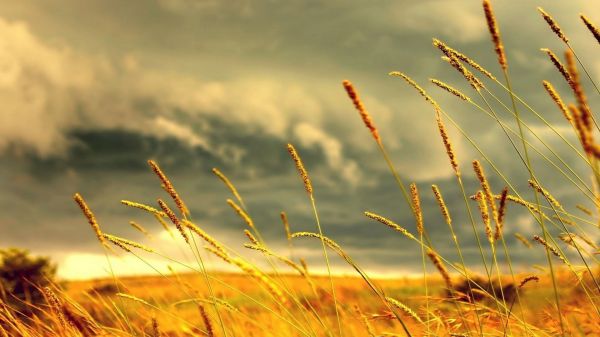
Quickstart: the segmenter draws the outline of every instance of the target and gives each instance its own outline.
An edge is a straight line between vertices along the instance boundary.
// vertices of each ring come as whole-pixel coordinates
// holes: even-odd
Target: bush
[[[7,249],[0,249],[0,283],[1,291],[0,295],[3,301],[24,313],[31,313],[32,308],[25,303],[38,304],[43,302],[44,297],[40,289],[52,283],[54,279],[56,271],[56,266],[52,263],[48,257],[31,256],[28,250],[13,248]]]

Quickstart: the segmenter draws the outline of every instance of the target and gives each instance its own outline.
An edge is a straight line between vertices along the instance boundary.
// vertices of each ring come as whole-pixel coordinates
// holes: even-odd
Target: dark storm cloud
[[[481,264],[467,211],[435,128],[431,107],[400,79],[386,77],[389,70],[405,71],[432,93],[487,154],[518,192],[530,198],[526,170],[497,124],[481,112],[425,83],[432,76],[457,86],[483,106],[483,102],[454,71],[438,59],[440,55],[431,45],[431,36],[441,38],[497,73],[497,67],[478,2],[456,1],[305,2],[301,1],[207,1],[164,0],[156,1],[102,1],[82,3],[78,1],[10,2],[0,10],[0,97],[4,103],[0,129],[1,188],[0,244],[25,246],[62,257],[69,253],[97,253],[96,241],[70,196],[78,190],[86,197],[107,231],[136,239],[143,239],[126,225],[131,218],[159,231],[152,218],[121,206],[118,201],[125,198],[155,205],[156,197],[165,197],[145,161],[150,158],[158,160],[190,205],[195,220],[218,238],[239,245],[244,224],[225,204],[228,192],[209,170],[219,166],[238,186],[259,229],[274,246],[285,250],[279,212],[287,211],[294,230],[316,230],[310,205],[285,148],[287,141],[296,144],[314,180],[317,202],[326,235],[340,242],[357,260],[380,272],[388,270],[417,271],[420,247],[361,214],[367,209],[391,218],[414,232],[414,219],[376,147],[341,88],[341,79],[353,79],[380,129],[394,161],[406,182],[417,181],[422,195],[426,225],[437,250],[457,261],[449,234],[430,191],[431,183],[439,184],[450,207],[468,263]],[[562,117],[541,89],[540,80],[549,79],[567,96],[568,90],[539,51],[540,46],[563,50],[529,2],[496,3],[516,89],[548,121],[564,125]],[[579,10],[593,15],[597,6],[581,2],[576,7],[542,1],[541,5],[556,16],[595,76],[599,72],[590,38],[576,19]],[[569,208],[585,199],[572,183],[533,151],[533,167],[539,167],[540,178]],[[588,184],[586,167],[559,138],[522,105],[523,117]],[[469,171],[471,158],[482,158],[447,120],[463,168],[467,193],[472,194],[479,188]],[[540,230],[520,207],[511,204],[506,230],[531,235]],[[531,254],[509,234],[506,241],[516,263],[544,258],[541,249]],[[495,192],[508,184],[484,162]],[[572,173],[530,135],[533,144],[573,178]],[[512,118],[500,104],[491,103],[505,121],[517,130]],[[508,105],[508,96],[499,86],[488,84]],[[311,265],[322,265],[318,255],[311,255]],[[482,224],[476,222],[477,230],[484,241]],[[590,95],[594,107],[599,97]],[[469,204],[477,217],[476,203]]]

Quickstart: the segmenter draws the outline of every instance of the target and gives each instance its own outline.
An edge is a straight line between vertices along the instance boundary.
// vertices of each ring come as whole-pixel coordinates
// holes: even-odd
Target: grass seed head
[[[491,4],[489,0],[483,0],[483,7],[486,19],[487,24],[492,40],[494,44],[495,51],[497,55],[498,61],[503,70],[507,70],[508,66],[503,44],[501,39],[499,30],[497,22]]]
[[[304,165],[294,146],[291,144],[287,144],[287,149],[294,162],[298,172],[303,181],[305,189],[309,195],[313,195],[313,189],[312,184]]]
[[[550,14],[548,14],[543,8],[539,7],[538,6],[538,10],[553,32],[563,41],[568,44],[569,41],[560,27]]]
[[[352,102],[359,113],[364,124],[370,131],[372,135],[377,142],[381,142],[380,136],[378,131],[369,113],[364,106],[357,92],[352,83],[348,80],[343,80],[342,84]]]

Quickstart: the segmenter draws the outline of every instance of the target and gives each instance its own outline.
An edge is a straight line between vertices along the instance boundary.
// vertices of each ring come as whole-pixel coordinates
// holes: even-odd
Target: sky
[[[119,204],[124,199],[155,205],[157,198],[167,198],[145,161],[152,158],[160,164],[191,209],[192,219],[206,231],[261,264],[262,256],[243,251],[245,225],[225,202],[232,195],[210,171],[217,166],[238,188],[254,221],[271,248],[286,255],[288,247],[278,213],[287,211],[293,231],[316,231],[309,200],[286,150],[287,142],[296,145],[313,181],[317,206],[325,235],[337,241],[366,269],[379,275],[409,275],[420,271],[420,247],[363,215],[367,209],[390,218],[414,232],[414,221],[375,143],[345,94],[341,82],[347,78],[354,83],[378,127],[393,162],[405,182],[416,182],[421,192],[426,227],[439,252],[456,262],[452,241],[431,193],[430,184],[439,184],[448,203],[468,264],[475,268],[482,264],[461,195],[441,142],[430,105],[400,79],[388,76],[389,71],[404,71],[431,93],[520,193],[531,198],[527,172],[498,124],[476,108],[429,85],[428,78],[437,78],[452,84],[483,104],[466,82],[445,63],[431,43],[433,36],[462,51],[501,78],[479,0],[364,1],[350,0],[311,1],[241,0],[92,0],[4,1],[0,7],[0,215],[0,247],[23,247],[56,260],[61,278],[106,277],[108,265],[103,251],[71,196],[77,191],[85,197],[105,232],[146,243],[182,260],[191,258],[150,216]],[[593,79],[600,78],[599,47],[577,17],[581,11],[600,24],[600,5],[587,1],[506,1],[493,1],[508,56],[514,91],[572,142],[577,140],[541,86],[542,79],[550,80],[568,101],[573,101],[567,87],[540,49],[548,47],[561,56],[565,46],[553,35],[535,8],[541,5],[558,20]],[[580,190],[542,156],[553,156],[531,133],[527,135],[542,154],[532,153],[532,160],[540,179],[570,209],[580,202],[592,207]],[[533,218],[516,206],[511,206],[506,227],[507,244],[516,266],[526,267],[544,260],[544,250],[528,250],[511,236],[515,231],[527,236],[541,233]],[[447,124],[461,165],[468,194],[476,193],[477,183],[470,168],[472,159],[482,160],[496,193],[507,184],[448,120]],[[574,150],[522,105],[524,121],[589,185],[589,172]],[[134,256],[122,255],[110,259],[118,275],[154,272]],[[317,245],[307,240],[294,241],[294,256],[304,256],[315,271],[325,266]],[[501,87],[488,80],[489,89],[508,105],[509,97]],[[154,238],[145,238],[128,224],[131,219],[148,228]],[[169,262],[155,255],[142,256],[162,271]],[[500,105],[492,102],[501,119],[515,127],[514,120]],[[590,82],[584,78],[592,108],[600,101]],[[342,260],[333,260],[337,272],[349,271]],[[214,268],[225,268],[215,259],[210,260]],[[483,226],[478,220],[477,228],[483,236]]]

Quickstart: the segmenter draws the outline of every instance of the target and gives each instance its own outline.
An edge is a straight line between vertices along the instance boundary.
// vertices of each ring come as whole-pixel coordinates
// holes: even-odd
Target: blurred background
[[[120,205],[121,198],[154,205],[164,193],[145,160],[157,159],[191,209],[193,220],[211,234],[242,251],[244,224],[224,201],[231,195],[210,170],[218,166],[238,187],[259,230],[275,251],[288,252],[279,212],[287,211],[293,231],[315,230],[310,204],[284,145],[295,143],[312,177],[325,235],[339,242],[364,268],[383,277],[419,273],[420,249],[408,240],[361,215],[366,210],[377,212],[414,231],[413,218],[368,131],[345,94],[340,82],[348,78],[354,83],[379,128],[383,141],[406,182],[416,182],[421,190],[426,225],[440,253],[452,258],[453,246],[429,186],[438,183],[450,207],[468,264],[476,265],[479,259],[462,199],[437,132],[432,108],[400,79],[387,76],[390,71],[404,71],[430,92],[524,195],[528,196],[527,172],[497,124],[480,111],[426,83],[432,77],[448,82],[475,98],[467,83],[445,64],[431,42],[434,36],[462,51],[501,77],[479,1],[462,0],[378,1],[173,0],[2,1],[0,12],[0,247],[21,246],[58,261],[62,278],[87,278],[107,275],[104,253],[71,196],[78,191],[85,197],[106,232],[144,242],[176,255],[181,251],[150,215]],[[593,78],[600,78],[599,47],[577,17],[581,11],[599,24],[600,2],[564,1],[493,1],[506,48],[515,91],[570,139],[576,140],[561,114],[543,90],[541,80],[548,79],[570,100],[568,88],[539,48],[549,47],[561,56],[564,48],[536,11],[537,4],[545,8],[561,25]],[[585,201],[580,192],[538,155],[532,155],[541,180],[568,208]],[[589,174],[580,158],[530,113],[524,112],[524,119],[531,122],[534,130],[587,179]],[[477,189],[470,167],[471,160],[482,158],[448,122],[470,194]],[[530,215],[511,204],[506,231],[530,236],[540,232]],[[544,260],[543,249],[530,251],[511,236],[507,241],[517,263]],[[320,248],[300,239],[293,254],[305,256],[314,271],[323,267]],[[117,274],[153,273],[147,266],[130,256],[114,261]],[[155,242],[146,240],[128,224],[131,219],[151,230]],[[485,163],[496,193],[506,185]],[[590,83],[584,78],[592,109],[600,102]],[[498,85],[486,82],[507,105],[510,97]],[[165,261],[149,255],[148,260],[160,269],[167,267]],[[342,261],[334,260],[337,273],[349,271]],[[513,124],[513,118],[502,111],[501,117]]]

